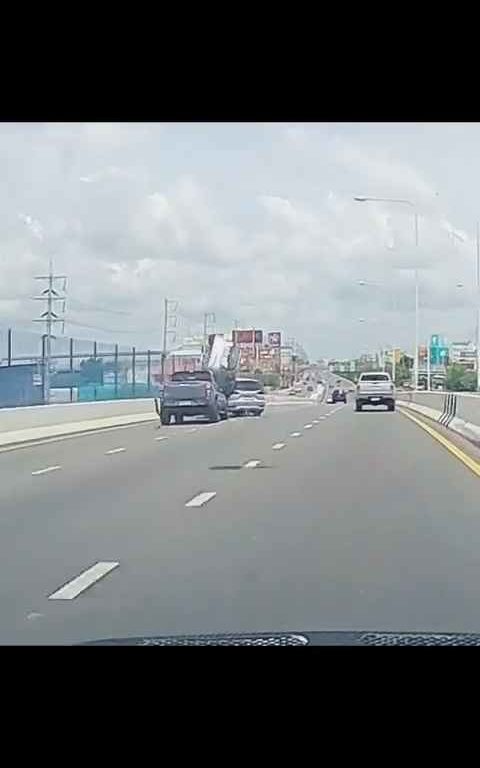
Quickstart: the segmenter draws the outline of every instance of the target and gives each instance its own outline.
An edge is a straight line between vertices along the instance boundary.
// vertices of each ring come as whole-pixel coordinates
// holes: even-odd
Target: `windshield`
[[[389,381],[389,377],[387,375],[378,373],[379,374],[362,374],[361,379],[359,379],[363,382],[372,382]]]
[[[211,382],[211,374],[207,371],[197,371],[195,372],[177,372],[172,375],[172,381],[175,382],[200,381],[204,381]]]
[[[235,387],[235,392],[242,392],[244,391],[249,392],[258,391],[263,392],[263,385],[259,382],[254,380],[250,380],[242,381],[237,380]]]
[[[182,398],[196,397],[205,395],[206,389],[204,382],[173,382],[165,384],[164,393],[164,397],[167,398],[171,397],[175,399]]]
[[[480,632],[480,242],[480,122],[256,121],[63,121],[0,122],[0,644],[65,644],[123,636],[324,630]],[[164,99],[162,71],[155,103]]]

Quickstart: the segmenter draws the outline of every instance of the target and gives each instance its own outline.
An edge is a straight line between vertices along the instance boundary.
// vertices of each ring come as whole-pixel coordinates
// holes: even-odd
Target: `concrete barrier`
[[[465,437],[476,444],[480,445],[480,395],[472,393],[432,392],[399,392],[397,396],[397,403],[420,413],[434,420]]]
[[[58,404],[0,409],[0,433],[19,430],[78,422],[93,421],[118,416],[133,416],[151,413],[152,418],[158,418],[155,412],[153,396],[152,398],[65,404]]]
[[[149,398],[64,404],[51,404],[47,406],[35,406],[0,409],[0,451],[23,444],[38,442],[100,430],[159,421],[158,407],[155,402],[155,397]],[[271,393],[266,396],[268,406],[275,405],[292,404],[292,401],[282,400],[280,396]],[[312,405],[311,401],[305,398],[299,402]]]

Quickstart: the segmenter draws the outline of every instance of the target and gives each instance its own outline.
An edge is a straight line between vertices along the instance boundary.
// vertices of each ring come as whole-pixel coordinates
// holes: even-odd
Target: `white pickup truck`
[[[362,411],[364,405],[370,405],[375,406],[382,405],[386,405],[389,411],[395,411],[395,388],[389,374],[385,372],[372,371],[361,373],[359,377],[356,389],[355,406],[355,411]]]

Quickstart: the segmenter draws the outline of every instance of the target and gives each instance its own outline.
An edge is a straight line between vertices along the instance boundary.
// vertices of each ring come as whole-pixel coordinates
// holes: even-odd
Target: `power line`
[[[126,316],[131,316],[132,313],[127,311],[109,309],[105,308],[100,308],[90,304],[83,302],[69,296],[69,305],[72,304],[77,306],[81,309],[85,309],[100,313],[111,314]]]

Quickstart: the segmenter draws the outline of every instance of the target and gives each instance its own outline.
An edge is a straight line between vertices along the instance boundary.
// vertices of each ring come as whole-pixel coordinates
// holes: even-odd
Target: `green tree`
[[[474,373],[470,371],[466,371],[460,364],[452,364],[447,367],[446,376],[446,389],[452,391],[463,391],[470,388],[474,390],[475,386],[473,382]]]
[[[476,372],[469,370],[465,372],[460,381],[462,391],[476,391]]]
[[[413,369],[413,365],[414,361],[413,357],[406,354],[403,354],[400,358],[398,365],[398,367],[403,367],[409,370]]]
[[[410,381],[411,377],[411,369],[401,363],[396,365],[395,376],[395,386],[402,386],[406,382]]]

